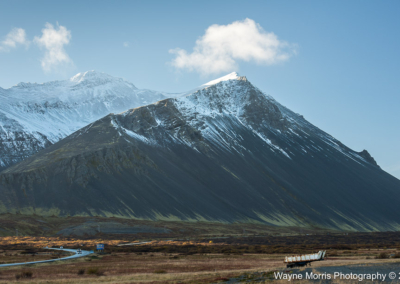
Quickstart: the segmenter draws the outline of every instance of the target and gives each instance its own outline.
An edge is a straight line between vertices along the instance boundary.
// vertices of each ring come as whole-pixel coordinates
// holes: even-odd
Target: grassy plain
[[[372,265],[386,263],[398,263],[400,255],[400,232],[355,233],[349,232],[337,232],[314,228],[280,228],[257,224],[232,224],[176,222],[157,222],[108,218],[68,218],[4,215],[0,216],[2,236],[0,238],[0,263],[23,262],[59,257],[58,252],[50,252],[43,247],[81,248],[85,250],[93,250],[96,243],[105,243],[106,250],[104,254],[96,254],[74,260],[14,267],[0,268],[0,283],[164,283],[222,283],[230,279],[247,279],[249,284],[257,274],[267,283],[276,283],[271,277],[273,270],[286,271],[283,261],[285,255],[311,253],[327,249],[327,260],[311,264],[313,268],[361,264]],[[137,233],[116,233],[119,225],[125,230],[137,230]],[[95,231],[99,225],[109,231]],[[144,241],[149,242],[137,246],[133,243]],[[12,236],[17,228],[19,232],[19,237]],[[107,227],[107,222],[112,222],[113,226]],[[64,232],[78,233],[68,235]]]
[[[0,261],[5,261],[11,254],[14,261],[17,255],[26,252],[44,251],[39,248],[42,244],[53,244],[90,249],[92,242],[102,241],[106,242],[106,252],[102,254],[96,254],[76,260],[71,260],[55,263],[41,264],[0,269],[0,283],[62,283],[216,283],[239,277],[252,277],[254,273],[262,275],[267,282],[271,281],[272,271],[281,270],[286,271],[283,259],[287,253],[275,252],[279,248],[297,250],[302,253],[314,252],[317,248],[320,235],[310,236],[305,235],[294,237],[276,237],[275,241],[266,237],[249,237],[235,238],[236,242],[232,244],[233,238],[224,243],[221,239],[214,239],[211,244],[208,238],[198,241],[169,241],[155,240],[150,243],[141,245],[123,245],[127,241],[95,239],[91,240],[83,240],[68,238],[15,238],[2,238],[0,244],[3,250],[0,254]],[[369,239],[364,235],[359,236],[357,244],[337,244],[332,248],[328,248],[327,260],[311,264],[313,268],[360,264],[372,264],[391,263],[400,261],[394,256],[400,256],[400,243],[389,245],[384,248],[377,249],[370,246],[383,246],[380,235],[369,234]],[[344,235],[349,243],[358,238],[353,235]],[[384,252],[390,258],[377,259]],[[285,243],[293,243],[284,246],[280,244],[286,238]],[[342,241],[342,234],[335,237]],[[254,244],[263,242],[267,244],[262,245]],[[302,248],[304,241],[309,242]],[[335,236],[330,235],[334,240]],[[374,239],[377,243],[373,244]]]
[[[27,280],[31,283],[209,283],[224,282],[228,279],[256,272],[267,274],[272,271],[285,269],[282,261],[284,256],[280,254],[247,254],[239,255],[217,254],[199,254],[191,255],[156,253],[125,253],[121,252],[102,255],[95,255],[72,261],[68,261],[50,264],[41,264],[24,267],[4,268],[0,270],[0,283],[23,283]],[[381,251],[375,250],[358,250],[351,253],[344,251],[338,251],[336,257],[328,257],[325,261],[312,263],[312,267],[350,265],[362,263],[366,264],[395,262],[399,259],[374,259]],[[25,279],[21,278],[17,280],[18,276],[30,271],[32,276]]]

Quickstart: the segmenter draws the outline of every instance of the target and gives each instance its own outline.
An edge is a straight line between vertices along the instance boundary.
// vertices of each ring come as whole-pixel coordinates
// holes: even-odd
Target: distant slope
[[[84,215],[115,216],[156,220],[204,220],[224,222],[259,222],[279,226],[321,227],[348,230],[399,230],[400,210],[396,202],[400,197],[400,181],[382,170],[367,151],[355,152],[263,93],[242,77],[233,74],[227,78],[204,86],[190,95],[165,100],[118,114],[111,114],[85,127],[28,159],[5,170],[0,174],[1,212],[47,215]]]
[[[0,170],[26,158],[44,148],[54,143],[90,123],[112,112],[118,113],[127,109],[153,103],[166,97],[164,93],[147,90],[139,90],[132,84],[122,79],[113,77],[106,74],[93,71],[89,71],[84,73],[80,73],[66,81],[57,81],[41,84],[21,83],[9,89],[0,89]]]

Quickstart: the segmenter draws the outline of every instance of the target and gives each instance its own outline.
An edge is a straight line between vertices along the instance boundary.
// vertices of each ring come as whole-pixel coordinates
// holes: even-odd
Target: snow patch
[[[229,74],[214,80],[208,82],[202,85],[202,87],[214,85],[220,82],[225,81],[231,80],[235,80],[239,78],[238,74],[235,72],[233,72]]]
[[[147,138],[144,136],[136,133],[130,130],[123,127],[119,124],[112,118],[111,121],[112,126],[117,130],[120,136],[122,136],[122,132],[123,133],[135,139],[150,145],[157,145],[157,142],[152,139]]]
[[[253,130],[254,133],[265,142],[274,149],[278,150],[279,151],[283,154],[288,158],[291,159],[291,158],[287,153],[287,152],[283,150],[283,149],[276,145],[272,143],[270,139],[266,138],[263,134],[256,132],[258,131]]]

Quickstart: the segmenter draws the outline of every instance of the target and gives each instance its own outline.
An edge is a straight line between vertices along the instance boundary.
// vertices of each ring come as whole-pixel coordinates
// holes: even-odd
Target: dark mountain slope
[[[82,129],[24,161],[5,170],[0,174],[1,212],[19,212],[27,214],[58,215],[95,215],[168,220],[205,220],[225,222],[263,222],[279,226],[314,226],[354,230],[399,230],[400,211],[395,201],[400,198],[400,181],[380,169],[368,152],[355,152],[261,92],[242,76],[203,88],[188,96],[165,100],[116,115],[111,114]]]
[[[0,89],[0,171],[32,155],[67,136],[90,123],[112,112],[120,112],[130,108],[137,107],[163,99],[172,95],[148,90],[138,89],[132,84],[120,78],[116,78],[103,73],[92,71],[88,71],[76,75],[68,80],[48,82],[43,84],[31,83],[21,83],[8,89]]]

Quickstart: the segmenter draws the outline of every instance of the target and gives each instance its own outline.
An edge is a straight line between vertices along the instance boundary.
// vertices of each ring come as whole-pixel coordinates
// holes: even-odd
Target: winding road
[[[74,249],[56,248],[47,248],[45,249],[54,250],[59,250],[74,253],[73,255],[61,258],[38,261],[29,262],[17,263],[0,264],[0,267],[7,267],[12,266],[25,265],[43,263],[52,262],[64,260],[68,260],[83,257],[93,253],[93,251],[89,251],[81,250],[81,254],[78,253],[78,249]]]

